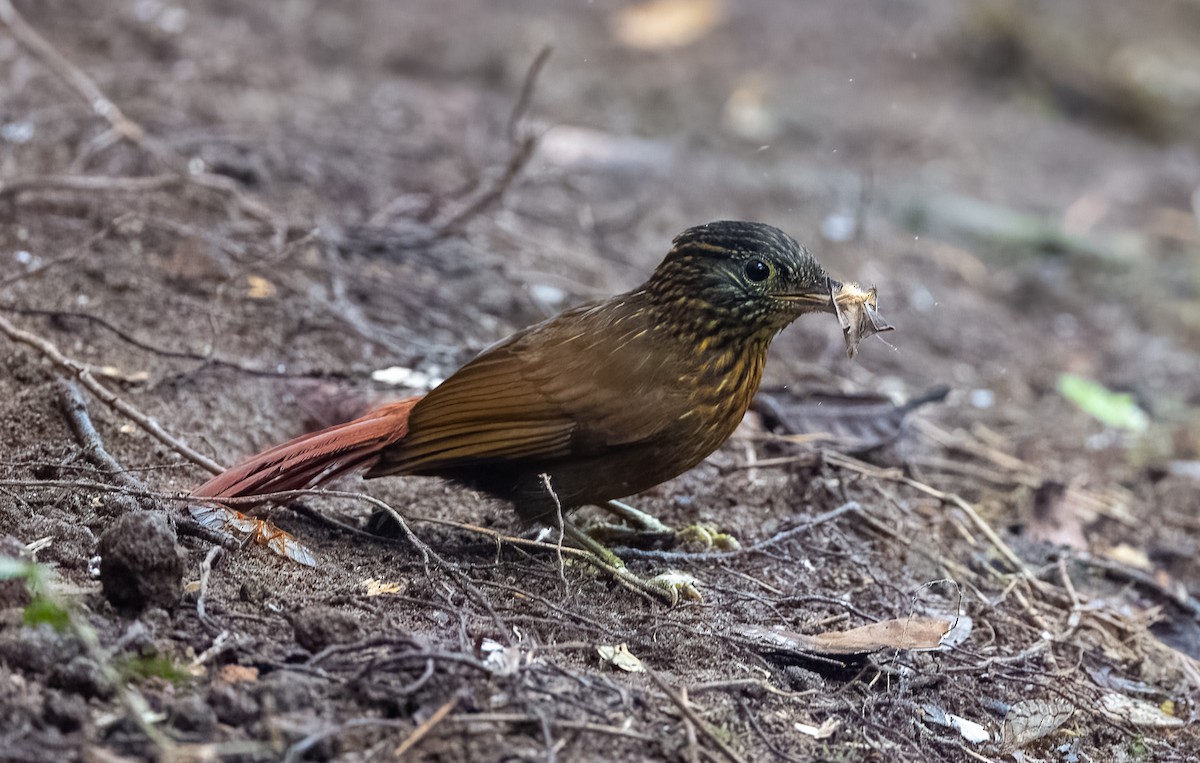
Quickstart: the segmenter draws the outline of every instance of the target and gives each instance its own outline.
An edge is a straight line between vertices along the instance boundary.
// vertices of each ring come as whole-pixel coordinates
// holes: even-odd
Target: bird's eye
[[[765,262],[757,258],[749,261],[745,267],[745,273],[747,278],[753,282],[762,282],[768,279],[771,274],[771,267]]]

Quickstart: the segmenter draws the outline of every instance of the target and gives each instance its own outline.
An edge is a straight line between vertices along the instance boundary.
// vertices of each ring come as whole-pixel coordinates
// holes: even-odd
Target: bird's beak
[[[792,302],[800,303],[805,306],[805,311],[836,313],[835,296],[842,288],[842,283],[832,278],[826,277],[821,285],[815,287],[810,290],[787,293],[778,295],[782,299]]]

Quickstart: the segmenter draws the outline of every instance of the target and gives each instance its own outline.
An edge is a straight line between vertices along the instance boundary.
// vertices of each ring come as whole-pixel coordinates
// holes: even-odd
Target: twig
[[[288,748],[282,760],[286,763],[295,763],[303,759],[304,755],[314,746],[325,739],[351,729],[378,727],[393,729],[401,729],[409,726],[409,721],[405,719],[356,718],[308,735]]]
[[[161,348],[143,341],[100,316],[82,312],[20,307],[0,304],[0,310],[23,315],[57,318],[70,318],[91,322],[112,333],[123,341],[138,349],[166,358],[195,361],[208,365],[226,367],[247,375],[274,378],[286,378],[324,376],[331,375],[326,373],[295,373],[267,368],[258,368],[244,365],[238,362],[204,354]],[[4,286],[8,282],[0,282],[0,286]]]
[[[560,579],[565,585],[570,586],[565,573],[565,562],[562,552],[565,536],[565,519],[561,502],[551,484],[551,476],[547,473],[542,473],[540,476],[545,490],[552,498],[556,507],[556,512],[558,536],[556,543],[556,554]]]
[[[457,580],[470,597],[483,607],[499,630],[498,637],[510,644],[510,631],[491,603],[482,592],[459,567],[445,560],[414,534],[404,517],[388,503],[362,492],[344,491],[321,489],[304,489],[277,492],[239,498],[192,496],[195,500],[210,500],[227,505],[253,505],[268,501],[281,501],[306,496],[322,496],[346,498],[365,502],[387,513],[397,523],[405,537],[421,554],[425,565],[432,561]]]
[[[620,555],[625,558],[666,562],[680,562],[689,561],[696,562],[725,561],[738,556],[763,552],[767,549],[811,530],[815,526],[829,522],[846,514],[862,510],[860,504],[855,501],[850,501],[840,506],[810,518],[802,524],[752,545],[726,552],[711,552],[697,553],[647,550],[624,548],[619,549]]]
[[[117,186],[152,182],[175,183],[185,182],[226,195],[233,200],[241,211],[263,222],[272,228],[272,245],[279,250],[286,240],[286,226],[276,214],[263,204],[247,196],[233,179],[203,171],[197,172],[180,156],[151,140],[142,126],[125,116],[85,72],[67,59],[29,25],[8,0],[0,0],[0,22],[29,53],[44,64],[64,82],[99,116],[110,124],[112,133],[146,151],[173,171],[172,175],[155,176],[157,182],[138,178],[109,178],[81,181],[84,185],[94,182],[106,183],[104,190],[111,188],[115,180]],[[102,135],[100,142],[104,147],[114,142]]]
[[[220,632],[220,627],[211,622],[207,614],[205,601],[208,589],[212,569],[222,552],[221,546],[212,546],[202,563],[200,571],[199,590],[196,605],[197,614],[202,624],[212,632]]]
[[[74,382],[65,380],[60,382],[60,401],[69,424],[83,450],[84,457],[121,484],[136,489],[145,489],[144,483],[134,477],[107,452],[100,437],[91,420],[85,400]]]
[[[445,719],[458,703],[458,697],[453,697],[438,708],[427,720],[422,723],[399,745],[395,748],[393,756],[399,758],[413,748],[436,726]]]
[[[7,28],[17,42],[36,58],[40,60],[58,76],[99,116],[108,121],[114,131],[135,144],[140,144],[145,134],[141,126],[127,118],[115,104],[109,100],[94,82],[81,70],[57,52],[55,48],[30,26],[8,0],[0,0],[0,23]]]
[[[126,213],[115,218],[81,244],[76,246],[61,256],[45,261],[23,272],[19,272],[0,280],[0,288],[6,287],[14,283],[34,277],[52,268],[72,262],[84,255],[95,245],[106,238],[125,221],[133,216],[132,213]]]
[[[520,122],[524,117],[530,104],[538,76],[552,53],[553,48],[548,44],[541,48],[526,72],[518,98],[511,112],[507,125],[507,135],[510,142],[514,143],[518,140],[517,129]]]
[[[85,365],[62,354],[54,344],[29,332],[19,329],[4,317],[0,316],[0,331],[14,341],[34,348],[56,365],[74,377],[103,402],[124,415],[153,437],[180,455],[214,473],[219,473],[224,470],[220,465],[169,434],[156,422],[99,383]]]
[[[497,180],[464,209],[445,220],[434,225],[440,236],[447,236],[461,231],[467,223],[491,207],[501,199],[528,162],[538,142],[538,136],[531,134],[517,136],[517,126],[527,110],[538,76],[553,49],[549,45],[541,49],[527,71],[520,93],[509,118],[507,129],[510,146],[510,153],[505,169]]]
[[[713,733],[688,703],[685,695],[680,695],[655,672],[646,667],[645,672],[658,687],[679,710],[683,715],[685,719],[695,725],[717,748],[730,763],[745,763],[744,759],[739,755],[722,740]]]
[[[751,727],[771,752],[779,758],[790,763],[795,763],[799,760],[791,756],[780,750],[770,736],[766,734],[749,704],[741,697],[736,698],[738,706],[745,716]]]
[[[557,719],[551,719],[552,726],[562,729],[577,730],[597,733],[631,739],[644,742],[651,742],[658,741],[656,737],[631,731],[617,727],[582,721],[576,721]],[[536,717],[518,714],[498,713],[482,713],[478,714],[451,716],[445,722],[460,724],[483,723],[535,723],[539,721]]]
[[[1117,579],[1123,580],[1158,596],[1174,604],[1195,620],[1200,621],[1200,601],[1187,594],[1186,590],[1174,591],[1163,585],[1152,574],[1085,553],[1077,553],[1073,557],[1086,565],[1096,568]]]
[[[652,602],[661,600],[655,597],[661,592],[656,591],[653,595],[629,579],[630,575],[627,570],[613,566],[596,554],[588,550],[563,546],[507,535],[491,529],[471,524],[429,517],[415,517],[414,521],[453,527],[486,536],[493,539],[498,543],[508,543],[515,546],[544,549],[574,556],[583,560],[604,572],[625,588]]]
[[[178,174],[162,174],[149,176],[131,177],[120,177],[77,175],[48,175],[19,178],[0,184],[0,199],[12,197],[25,193],[66,191],[92,193],[119,193],[132,194],[153,192],[176,187],[184,183],[185,177]],[[0,0],[1,5],[8,0]]]
[[[1035,585],[1041,585],[1032,572],[1012,549],[978,513],[974,507],[959,495],[945,492],[912,478],[891,471],[879,469],[851,457],[830,451],[825,454],[827,463],[833,466],[848,469],[868,476],[891,480],[911,487],[944,503],[953,504],[965,513],[978,530],[1019,574],[1033,581]]]
[[[684,719],[685,735],[687,746],[687,758],[690,763],[699,763],[699,749],[695,726],[692,722],[689,717],[685,715]],[[687,687],[681,687],[679,691],[679,695],[682,702],[686,705],[688,701]]]

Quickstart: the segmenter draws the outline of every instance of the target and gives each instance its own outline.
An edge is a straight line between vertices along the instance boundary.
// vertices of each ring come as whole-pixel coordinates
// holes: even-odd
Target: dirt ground
[[[1200,233],[1200,6],[1190,0],[1049,2],[673,0],[644,4],[417,0],[410,2],[27,0],[0,3],[0,556],[38,563],[3,567],[0,585],[0,760],[461,760],[1198,761],[1200,756]],[[767,373],[771,396],[705,464],[633,501],[675,527],[706,521],[741,540],[740,552],[617,547],[638,575],[677,570],[696,577],[703,601],[654,604],[533,538],[506,507],[427,478],[340,483],[396,508],[420,541],[366,534],[379,507],[355,496],[311,496],[271,508],[270,519],[316,556],[315,568],[291,562],[232,527],[212,532],[193,519],[184,495],[219,464],[408,393],[372,377],[381,368],[411,369],[409,384],[442,378],[489,343],[571,304],[637,286],[683,228],[714,219],[760,219],[790,231],[836,276],[878,286],[882,313],[898,327],[848,360],[836,320],[808,316],[776,339]],[[919,650],[891,635],[839,650],[820,634],[926,617],[955,627]],[[1077,377],[1104,385],[1080,405],[1069,384]],[[895,406],[942,387],[950,394],[909,411]],[[600,655],[623,643],[638,665]]]

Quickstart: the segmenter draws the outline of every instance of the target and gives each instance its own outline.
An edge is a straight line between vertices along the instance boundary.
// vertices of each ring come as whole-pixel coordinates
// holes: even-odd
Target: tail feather
[[[357,419],[293,439],[252,456],[211,479],[193,491],[195,497],[213,499],[243,497],[304,488],[326,483],[349,472],[372,465],[378,458],[382,450],[403,439],[408,434],[408,417],[412,407],[420,398],[414,397],[379,407]]]

